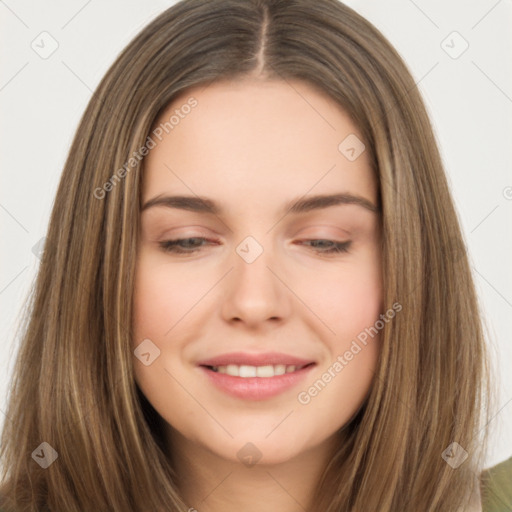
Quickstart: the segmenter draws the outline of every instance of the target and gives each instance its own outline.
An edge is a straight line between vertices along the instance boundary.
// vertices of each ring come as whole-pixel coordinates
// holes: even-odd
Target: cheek
[[[132,351],[144,340],[149,339],[160,351],[158,356],[153,359],[154,347],[149,349],[152,361],[146,366],[134,357],[134,372],[135,380],[145,396],[163,418],[167,412],[178,410],[192,417],[192,413],[197,414],[188,398],[180,392],[180,387],[173,378],[183,383],[186,379],[180,373],[180,353],[183,344],[175,333],[184,326],[189,318],[183,318],[204,291],[200,287],[199,283],[186,273],[155,260],[152,256],[141,251],[136,267],[133,301],[133,330]]]
[[[324,273],[317,272],[314,278],[310,278],[304,282],[309,304],[311,308],[331,331],[333,343],[343,344],[343,340],[354,337],[363,330],[375,324],[381,312],[382,304],[382,290],[381,277],[378,264],[373,258],[364,264],[342,266],[336,271],[330,269]]]
[[[343,338],[356,336],[365,329],[374,325],[381,312],[382,298],[380,283],[375,280],[369,279],[365,280],[362,276],[357,282],[344,282],[344,288],[339,292],[337,313],[333,312],[333,321],[337,322],[335,331],[343,335]]]
[[[328,326],[330,331],[323,339],[326,349],[326,356],[315,374],[303,388],[297,398],[302,408],[302,420],[311,426],[318,437],[327,437],[343,426],[355,415],[362,405],[371,387],[377,368],[380,349],[380,330],[374,328],[381,313],[381,286],[378,272],[371,273],[370,269],[360,273],[354,269],[351,273],[340,273],[337,278],[322,283],[317,279],[312,296],[316,302],[315,306],[324,323]]]
[[[159,339],[172,325],[172,319],[169,315],[169,311],[174,311],[173,287],[165,287],[165,283],[157,277],[161,274],[157,271],[151,271],[147,265],[141,264],[138,268],[136,274],[134,297],[134,322],[135,344],[145,338],[154,339]]]
[[[305,408],[309,411],[331,411],[322,418],[327,429],[338,428],[347,422],[357,411],[362,404],[371,386],[377,367],[380,348],[380,329],[375,327],[382,312],[382,286],[379,255],[377,251],[369,251],[367,259],[361,258],[352,264],[341,265],[334,272],[331,266],[324,273],[317,272],[314,279],[309,277],[303,284],[308,291],[311,308],[328,328],[324,340],[327,351],[326,357],[313,381],[308,384],[314,387],[304,389],[302,404],[313,404]]]
[[[192,275],[182,268],[155,262],[152,258],[142,256],[137,265],[135,278],[133,328],[136,340],[140,342],[143,338],[152,338],[163,341],[168,336],[169,332],[199,300],[207,288],[208,281]]]

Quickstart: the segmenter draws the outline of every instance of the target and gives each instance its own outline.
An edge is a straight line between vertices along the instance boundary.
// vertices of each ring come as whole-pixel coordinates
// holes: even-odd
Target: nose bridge
[[[278,262],[275,261],[274,252],[268,244],[263,245],[253,236],[248,236],[239,243],[235,250],[234,267],[223,302],[223,311],[226,319],[237,318],[252,323],[278,317],[285,317],[288,312],[288,302],[286,298],[286,291],[270,269],[279,268]]]
[[[275,287],[275,278],[270,271],[268,267],[278,266],[274,260],[272,248],[268,239],[264,245],[257,240],[254,236],[248,236],[240,242],[236,248],[235,269],[234,277],[236,288],[243,290],[245,289],[255,296],[270,295]]]

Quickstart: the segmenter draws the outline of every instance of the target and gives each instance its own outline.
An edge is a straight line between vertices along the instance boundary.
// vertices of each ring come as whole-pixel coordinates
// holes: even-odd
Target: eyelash
[[[185,249],[179,246],[180,243],[195,240],[205,241],[208,242],[209,240],[203,237],[188,237],[160,242],[160,245],[165,252],[177,254],[192,254],[199,250],[202,246],[197,246],[194,248]],[[332,255],[349,252],[351,241],[338,242],[326,239],[310,239],[303,242],[328,242],[332,245],[326,250],[315,250],[318,254]]]

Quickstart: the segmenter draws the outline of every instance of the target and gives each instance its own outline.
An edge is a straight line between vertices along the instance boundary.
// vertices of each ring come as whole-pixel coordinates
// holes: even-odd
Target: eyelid
[[[298,237],[306,237],[320,239],[328,239],[341,237],[345,237],[349,238],[353,235],[351,232],[338,226],[331,225],[327,224],[314,224],[316,225],[308,226],[299,231],[295,236]],[[309,230],[314,232],[310,235]],[[306,235],[301,233],[306,232]],[[330,230],[326,232],[325,230]]]
[[[194,238],[200,238],[200,237],[209,239],[214,237],[218,239],[221,235],[211,228],[197,225],[187,225],[164,230],[161,231],[155,239],[165,241],[173,239]]]

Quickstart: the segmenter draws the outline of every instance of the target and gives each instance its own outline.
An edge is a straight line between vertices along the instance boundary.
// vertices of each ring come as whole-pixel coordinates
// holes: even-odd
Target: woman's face
[[[189,443],[234,462],[251,456],[263,463],[279,463],[333,440],[334,434],[356,413],[368,393],[376,367],[380,340],[375,325],[381,313],[381,275],[376,183],[358,129],[336,103],[304,82],[258,81],[219,82],[189,90],[174,101],[158,121],[169,123],[149,134],[156,145],[146,156],[134,302],[134,359],[136,382],[166,424],[170,442]]]

